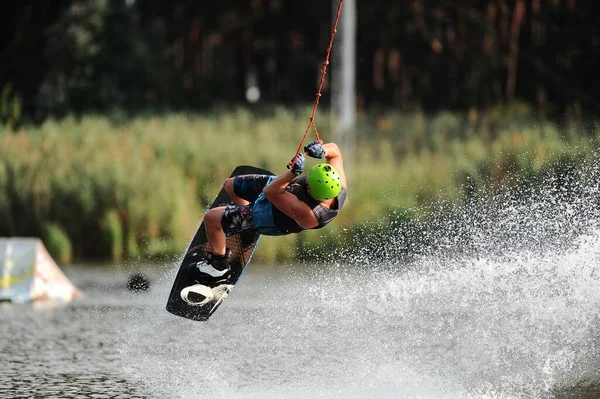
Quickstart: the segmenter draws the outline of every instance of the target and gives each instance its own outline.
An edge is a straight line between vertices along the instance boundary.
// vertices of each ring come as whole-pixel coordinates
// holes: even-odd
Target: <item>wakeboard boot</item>
[[[220,255],[209,253],[207,259],[190,265],[195,277],[198,277],[199,282],[203,282],[215,284],[226,281],[230,274],[231,270],[229,262],[229,258],[232,250],[226,249],[226,253],[224,255]]]

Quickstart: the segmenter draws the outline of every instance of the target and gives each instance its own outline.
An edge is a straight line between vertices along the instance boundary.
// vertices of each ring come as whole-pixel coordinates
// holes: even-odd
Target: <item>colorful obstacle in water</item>
[[[67,302],[82,297],[81,293],[69,280],[60,269],[48,252],[40,238],[0,238],[0,301],[6,301],[20,303],[42,300],[49,300]]]

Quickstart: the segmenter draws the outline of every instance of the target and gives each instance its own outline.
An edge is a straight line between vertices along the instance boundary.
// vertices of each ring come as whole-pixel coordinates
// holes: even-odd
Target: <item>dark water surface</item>
[[[443,267],[425,259],[421,270],[382,272],[376,268],[339,265],[326,269],[315,267],[278,268],[272,273],[265,267],[251,267],[231,295],[208,323],[192,322],[169,314],[163,309],[174,274],[172,266],[146,271],[153,284],[148,292],[134,294],[125,288],[130,272],[112,268],[66,267],[65,272],[84,293],[85,298],[67,305],[35,304],[0,304],[0,397],[5,398],[266,398],[512,398],[597,397],[592,384],[586,383],[583,391],[573,387],[600,374],[599,310],[600,306],[600,276],[595,273],[600,257],[594,236],[570,253],[541,258],[524,257],[521,263],[479,259]]]
[[[119,331],[122,331],[127,321],[126,315],[134,306],[143,305],[144,299],[141,295],[134,296],[125,289],[127,274],[105,268],[82,268],[66,268],[67,274],[78,287],[84,291],[85,298],[70,304],[37,303],[33,304],[0,304],[0,332],[2,336],[0,358],[2,365],[0,369],[0,397],[12,397],[109,398],[140,398],[149,396],[143,387],[131,381],[124,375],[122,362],[118,347]]]

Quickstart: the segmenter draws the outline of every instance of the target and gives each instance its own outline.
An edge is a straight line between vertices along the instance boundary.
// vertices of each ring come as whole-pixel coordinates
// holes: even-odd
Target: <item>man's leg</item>
[[[227,179],[226,179],[224,183],[224,187],[228,193],[233,203],[237,205],[241,205],[244,206],[249,205],[249,201],[239,197],[235,192],[234,187],[234,183],[235,177],[231,177]]]
[[[250,175],[241,175],[225,179],[224,186],[234,204],[242,206],[246,206],[256,201],[259,196],[260,195],[272,176],[266,175],[248,174]]]
[[[230,205],[213,208],[206,212],[204,218],[204,223],[207,235],[208,241],[212,249],[213,255],[221,256],[226,253],[226,237],[235,234],[253,227],[253,218],[251,206]]]
[[[203,220],[211,253],[207,260],[193,263],[190,266],[197,269],[204,274],[211,276],[219,281],[226,277],[226,273],[230,270],[228,249],[226,248],[227,242],[226,237],[248,229],[252,228],[253,218],[252,210],[251,206],[230,205],[212,208],[206,212]]]
[[[266,185],[270,177],[265,175],[242,175],[229,178],[224,181],[224,187],[230,196],[233,203],[239,207],[233,207],[222,206],[211,209],[204,215],[204,222],[208,240],[214,255],[221,256],[225,255],[226,251],[226,234],[223,229],[223,223],[227,224],[228,234],[233,234],[252,227],[252,213],[249,207],[250,201],[255,201],[258,196]],[[222,219],[225,212],[225,220]]]
[[[222,227],[221,221],[223,214],[227,208],[227,206],[212,208],[204,215],[204,224],[209,244],[212,251],[207,260],[193,263],[192,266],[205,275],[220,281],[226,278],[230,269],[228,256],[226,246],[226,235]]]
[[[204,217],[204,222],[208,241],[212,249],[214,255],[221,256],[225,255],[226,251],[226,236],[222,226],[222,219],[223,213],[227,207],[225,206],[221,206],[209,210]]]

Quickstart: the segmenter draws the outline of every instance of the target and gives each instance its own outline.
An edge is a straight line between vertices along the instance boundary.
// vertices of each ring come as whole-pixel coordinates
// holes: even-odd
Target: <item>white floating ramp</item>
[[[81,293],[69,280],[60,269],[49,254],[42,241],[37,238],[0,238],[0,301],[7,301],[21,303],[42,300],[49,300],[67,302],[82,297]]]

